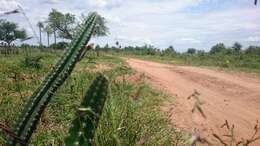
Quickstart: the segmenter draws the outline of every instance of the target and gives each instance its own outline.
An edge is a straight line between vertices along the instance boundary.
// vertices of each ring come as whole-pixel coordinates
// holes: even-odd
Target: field
[[[78,64],[70,77],[54,96],[42,117],[36,131],[29,143],[36,145],[62,145],[64,139],[67,135],[70,124],[74,117],[74,111],[79,104],[84,93],[98,72],[102,72],[110,78],[110,94],[103,113],[97,132],[94,145],[137,145],[142,142],[145,145],[173,145],[173,143],[183,143],[181,133],[175,131],[174,127],[170,125],[166,115],[158,111],[163,102],[170,97],[154,89],[146,83],[145,78],[134,82],[128,82],[126,77],[136,74],[127,65],[125,61],[114,56],[110,56],[102,55],[97,57],[94,52],[89,52],[89,54]],[[29,97],[43,79],[43,78],[60,56],[61,52],[45,52],[35,51],[30,53],[23,53],[6,56],[1,55],[0,63],[1,67],[0,74],[0,122],[11,127],[17,119],[16,118]],[[38,58],[42,58],[33,64],[26,63],[26,58]],[[0,145],[3,145],[5,141],[5,135],[1,130],[0,141]]]

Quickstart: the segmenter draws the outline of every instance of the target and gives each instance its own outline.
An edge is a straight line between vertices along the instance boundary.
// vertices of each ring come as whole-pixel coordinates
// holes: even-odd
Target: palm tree
[[[52,28],[48,25],[47,24],[44,28],[44,30],[47,34],[47,44],[49,48],[50,45],[50,36],[52,33]]]
[[[40,41],[40,45],[42,45],[42,38],[41,34],[42,32],[42,28],[44,28],[44,26],[43,22],[39,21],[37,25],[39,27]]]
[[[56,41],[57,37],[56,32],[56,28],[53,28],[54,39],[54,43],[56,46]]]

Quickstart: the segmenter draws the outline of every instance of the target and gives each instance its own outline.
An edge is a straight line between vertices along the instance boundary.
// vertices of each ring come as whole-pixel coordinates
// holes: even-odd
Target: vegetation
[[[187,51],[182,53],[178,52],[171,46],[166,49],[161,50],[152,46],[147,45],[139,47],[138,46],[134,47],[130,46],[121,48],[114,47],[110,47],[107,45],[103,47],[97,46],[96,49],[103,52],[115,54],[128,55],[145,59],[167,63],[170,63],[186,65],[211,66],[215,66],[223,68],[236,69],[253,72],[260,73],[260,46],[251,46],[242,49],[242,45],[236,41],[232,47],[226,47],[223,43],[219,43],[213,46],[210,51],[206,52],[202,50],[197,50],[193,48],[188,49]]]
[[[47,21],[49,26],[53,29],[53,33],[55,34],[57,30],[58,31],[59,37],[67,39],[73,39],[73,35],[72,33],[75,29],[75,27],[73,27],[75,24],[76,20],[75,15],[68,13],[64,14],[54,9],[52,9],[52,10],[49,14],[48,19]]]
[[[54,41],[56,45],[56,33],[58,33],[58,37],[70,40],[74,39],[75,31],[78,26],[77,20],[74,14],[68,13],[63,14],[63,13],[55,9],[51,9],[53,10],[49,13],[48,18],[46,21],[47,22],[46,26],[47,26],[53,30],[54,38],[55,39]],[[105,18],[98,14],[97,13],[97,18],[96,22],[97,24],[94,29],[93,36],[103,36],[107,35],[108,31],[108,29],[105,23],[106,23]],[[85,19],[84,17],[83,19]],[[81,21],[80,19],[79,21]]]
[[[79,63],[72,74],[60,89],[54,95],[49,104],[43,113],[36,130],[30,140],[30,144],[42,146],[49,145],[63,145],[68,132],[70,128],[70,124],[75,117],[75,109],[79,109],[80,102],[84,98],[83,94],[90,85],[91,81],[98,76],[97,70],[104,73],[110,80],[109,94],[94,138],[94,145],[137,145],[144,143],[143,145],[172,145],[176,143],[183,143],[180,133],[176,132],[164,115],[159,110],[160,106],[167,96],[153,89],[142,79],[133,84],[124,80],[118,80],[118,76],[125,76],[133,73],[130,68],[126,67],[124,61],[118,58],[111,56],[105,56],[101,54],[98,58],[94,52],[89,52]],[[38,86],[45,75],[57,60],[60,53],[34,51],[31,56],[41,56],[42,58],[40,63],[42,67],[36,70],[29,67],[24,68],[19,62],[27,55],[22,53],[5,57],[1,56],[0,63],[1,70],[0,73],[0,112],[4,114],[0,115],[0,122],[10,126],[15,124],[15,120],[32,93]],[[0,133],[0,145],[3,145],[5,141],[5,133]],[[105,66],[112,67],[107,69],[98,68],[99,64]],[[89,60],[90,56],[92,61]]]
[[[42,30],[44,27],[44,26],[43,22],[38,22],[37,26],[39,27],[39,33],[40,39],[39,42],[40,40],[39,44],[42,45]]]
[[[23,40],[27,38],[27,34],[26,34],[25,30],[22,30],[18,29],[18,25],[15,23],[4,20],[0,20],[0,41],[6,42],[9,47],[13,41],[18,40]]]

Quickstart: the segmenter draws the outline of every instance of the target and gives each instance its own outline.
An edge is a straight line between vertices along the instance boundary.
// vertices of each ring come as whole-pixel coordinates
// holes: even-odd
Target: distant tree
[[[22,43],[20,47],[23,48],[30,48],[31,47],[30,44],[24,43]]]
[[[73,38],[73,32],[75,28],[76,19],[75,15],[68,13],[64,14],[54,9],[51,9],[53,10],[49,13],[48,20],[49,25],[53,30],[54,35],[56,35],[56,31],[58,32],[59,36],[59,37],[72,40],[71,39]]]
[[[64,13],[57,11],[59,10],[52,9],[52,10],[49,14],[48,18],[48,22],[49,26],[53,29],[54,36],[56,36],[56,30],[60,38],[69,39],[67,40],[72,40],[76,29],[77,29],[78,25],[76,22],[76,16],[70,13]],[[107,26],[106,27],[106,22],[105,18],[98,14],[97,15],[96,24],[94,30],[93,35],[97,37],[102,36],[106,36],[109,32],[109,30]]]
[[[196,52],[196,49],[192,48],[189,48],[187,51],[187,54],[196,54],[197,50]]]
[[[219,43],[215,45],[211,48],[210,53],[210,54],[214,54],[222,52],[224,52],[226,49],[225,45],[223,43]]]
[[[68,43],[66,42],[57,42],[59,43],[50,45],[50,48],[59,49],[60,50],[64,50],[68,45]]]
[[[108,44],[107,43],[104,47],[104,49],[109,49],[110,48]]]
[[[256,55],[260,55],[260,47],[254,46],[249,46],[245,51],[246,54]]]
[[[40,40],[39,44],[40,43],[41,46],[42,44],[42,30],[44,27],[44,26],[43,22],[39,21],[37,24],[38,28],[39,26],[39,32]]]
[[[197,50],[197,54],[200,56],[203,56],[207,53],[203,50]]]
[[[109,30],[107,26],[106,27],[106,22],[105,18],[98,14],[97,16],[98,16],[96,21],[96,25],[95,26],[93,35],[97,37],[103,36],[107,36],[109,32]]]
[[[169,46],[168,48],[163,51],[163,55],[167,55],[168,56],[177,54],[176,53],[176,52],[173,46]]]
[[[6,42],[8,45],[9,46],[10,46],[12,42],[16,40],[20,40],[22,41],[26,39],[27,39],[27,35],[25,30],[23,29],[19,29],[17,24],[12,22],[9,22],[5,20],[0,20],[0,41]]]
[[[44,28],[44,30],[47,34],[47,45],[49,48],[50,44],[50,36],[52,33],[53,32],[51,27],[48,25],[47,24]]]
[[[238,52],[236,52],[232,47],[230,48],[226,48],[225,52],[224,50],[225,54],[230,55],[236,53],[234,54],[238,54]]]
[[[233,51],[236,53],[240,53],[242,48],[242,45],[240,43],[236,42],[235,42],[232,47]]]

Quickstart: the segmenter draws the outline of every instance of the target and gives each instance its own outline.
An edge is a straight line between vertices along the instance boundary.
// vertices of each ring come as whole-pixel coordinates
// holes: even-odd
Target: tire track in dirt
[[[138,72],[145,73],[150,83],[157,88],[163,90],[172,95],[177,97],[171,102],[167,102],[162,109],[169,114],[169,116],[177,128],[190,132],[192,131],[191,129],[196,128],[202,137],[206,137],[213,145],[217,141],[212,137],[212,133],[215,133],[219,135],[226,134],[225,130],[220,128],[223,123],[227,120],[235,125],[235,132],[236,138],[240,139],[241,137],[248,138],[254,133],[253,128],[257,120],[260,120],[260,78],[236,73],[231,73],[203,68],[195,67],[170,65],[135,59],[127,59],[128,64],[135,70]],[[202,107],[207,117],[206,119],[202,118],[198,113],[192,116],[191,112],[194,103],[186,98],[192,94],[195,90],[200,93],[199,99],[204,103]],[[260,145],[260,141],[254,144],[256,145]]]

